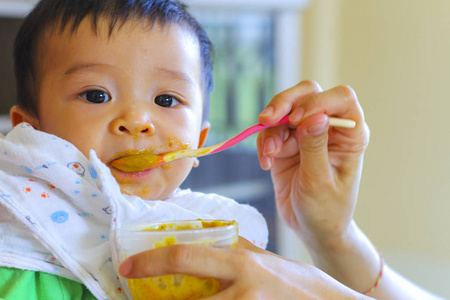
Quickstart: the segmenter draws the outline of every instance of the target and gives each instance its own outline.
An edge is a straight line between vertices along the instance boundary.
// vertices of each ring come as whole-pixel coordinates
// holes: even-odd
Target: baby
[[[42,0],[25,20],[17,37],[15,48],[15,66],[18,88],[18,104],[12,108],[10,113],[14,129],[1,141],[0,174],[0,279],[0,296],[22,299],[47,298],[55,293],[83,293],[87,297],[123,299],[121,283],[117,273],[116,229],[134,222],[205,218],[236,219],[239,224],[240,235],[261,247],[267,244],[267,227],[261,215],[254,209],[217,195],[207,195],[178,189],[198,160],[188,158],[177,160],[160,167],[129,173],[114,168],[110,163],[121,157],[145,153],[160,154],[180,149],[201,147],[205,141],[210,127],[208,121],[209,94],[212,88],[212,45],[202,28],[178,1],[164,0]],[[42,292],[43,285],[50,294]],[[32,288],[22,289],[21,284]],[[33,294],[38,290],[45,294]]]

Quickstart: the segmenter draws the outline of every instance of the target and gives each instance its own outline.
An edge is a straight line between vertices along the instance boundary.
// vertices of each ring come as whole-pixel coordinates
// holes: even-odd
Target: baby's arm
[[[381,262],[378,252],[354,222],[353,215],[357,199],[363,162],[363,156],[369,140],[369,130],[364,118],[363,112],[354,92],[350,87],[341,86],[325,91],[315,82],[305,81],[275,96],[258,119],[264,124],[273,124],[286,115],[290,116],[291,126],[271,128],[260,133],[258,137],[258,152],[260,163],[263,168],[271,171],[278,211],[281,217],[300,237],[308,249],[316,266],[346,285],[359,292],[365,292],[371,288],[379,275]],[[384,273],[378,287],[370,295],[377,298],[426,299],[420,289],[393,272],[385,264]],[[352,129],[329,127],[328,116],[356,120],[356,127]]]

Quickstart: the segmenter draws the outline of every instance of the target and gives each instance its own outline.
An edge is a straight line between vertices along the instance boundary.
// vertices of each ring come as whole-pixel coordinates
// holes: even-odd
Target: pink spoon
[[[237,135],[226,141],[218,144],[202,148],[196,149],[179,150],[161,155],[147,154],[141,154],[129,156],[125,156],[113,161],[111,164],[115,168],[125,172],[138,172],[155,167],[176,159],[188,157],[199,157],[220,152],[229,148],[240,142],[250,136],[260,131],[268,128],[286,124],[289,124],[289,117],[287,115],[278,122],[272,125],[263,125],[259,123],[248,128]],[[330,126],[353,128],[355,127],[355,121],[346,119],[333,118],[329,118]]]

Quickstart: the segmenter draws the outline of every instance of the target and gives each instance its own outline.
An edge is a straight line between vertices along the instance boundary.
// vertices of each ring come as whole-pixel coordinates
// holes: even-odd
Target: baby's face
[[[177,25],[146,27],[140,21],[129,21],[109,37],[106,22],[100,20],[98,35],[93,32],[90,20],[84,20],[74,35],[55,33],[45,41],[42,50],[44,54],[42,76],[39,93],[39,119],[32,125],[41,130],[53,134],[71,142],[89,158],[89,149],[94,149],[99,157],[109,168],[121,186],[122,192],[139,196],[145,199],[164,199],[183,182],[193,166],[194,160],[189,158],[177,160],[160,167],[133,173],[124,173],[112,167],[111,161],[127,153],[141,150],[156,154],[164,153],[187,147],[197,148],[202,142],[208,130],[207,125],[202,124],[202,108],[203,104],[201,64],[198,41],[190,32]]]

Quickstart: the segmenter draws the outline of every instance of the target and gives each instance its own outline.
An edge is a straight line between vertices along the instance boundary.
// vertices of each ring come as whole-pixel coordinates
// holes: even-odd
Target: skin
[[[14,125],[26,121],[35,128],[57,136],[71,142],[88,158],[90,149],[94,149],[99,159],[107,165],[120,185],[122,192],[150,200],[167,198],[183,181],[197,162],[193,159],[181,159],[170,163],[165,166],[134,173],[126,173],[111,167],[111,161],[123,155],[127,151],[147,151],[158,154],[181,149],[186,146],[199,147],[204,143],[209,129],[209,122],[202,123],[203,92],[201,81],[201,65],[199,47],[196,37],[184,28],[173,24],[162,27],[157,24],[150,28],[141,21],[128,21],[108,37],[108,23],[100,18],[98,35],[93,32],[90,19],[84,19],[75,34],[54,32],[46,36],[40,46],[42,62],[40,76],[38,117],[33,116],[20,106],[13,107],[10,114]],[[96,95],[107,101],[103,103],[92,103]],[[161,99],[170,99],[168,106],[161,106]],[[171,138],[175,138],[176,143],[168,143]]]

